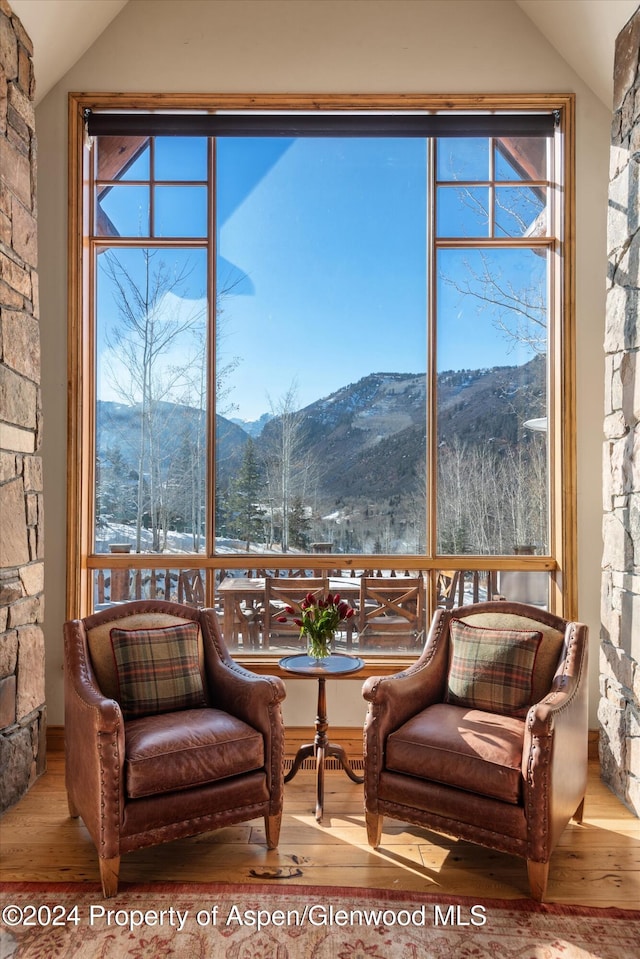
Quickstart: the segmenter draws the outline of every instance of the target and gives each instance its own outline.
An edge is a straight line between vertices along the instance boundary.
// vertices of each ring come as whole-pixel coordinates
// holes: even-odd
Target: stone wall
[[[34,125],[32,44],[6,0],[0,0],[0,812],[17,801],[45,768],[44,640],[41,624],[43,616],[43,509],[42,498],[40,364],[36,212],[36,145]]]
[[[636,814],[640,814],[640,386],[639,262],[640,258],[640,8],[618,37],[616,48],[614,105],[609,198],[608,239],[609,254],[605,348],[606,354],[602,624],[599,719],[601,724],[600,753],[603,779]]]

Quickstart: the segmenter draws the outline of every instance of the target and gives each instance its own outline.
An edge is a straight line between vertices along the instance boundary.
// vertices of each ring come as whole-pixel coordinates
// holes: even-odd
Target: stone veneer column
[[[36,143],[34,125],[32,43],[6,1],[0,0],[0,812],[16,802],[45,768],[44,639],[41,624],[43,616],[43,526],[41,440],[40,363],[36,212]]]
[[[603,779],[636,814],[640,813],[640,388],[639,264],[640,260],[640,7],[617,38],[609,200],[608,237],[609,256],[605,344],[606,358],[604,474],[604,535],[599,719],[601,724],[600,755]]]

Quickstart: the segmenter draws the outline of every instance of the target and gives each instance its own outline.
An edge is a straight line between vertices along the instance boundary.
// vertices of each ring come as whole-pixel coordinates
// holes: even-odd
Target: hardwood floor
[[[327,771],[325,779],[325,816],[321,825],[314,818],[315,785],[314,772],[303,768],[285,788],[285,808],[279,849],[270,852],[265,848],[262,820],[129,854],[122,861],[121,880],[125,882],[176,881],[242,883],[280,878],[286,883],[418,891],[487,898],[519,898],[528,896],[526,866],[522,860],[386,819],[381,848],[373,852],[367,844],[362,805],[362,786],[353,784],[341,770]],[[640,822],[601,784],[597,762],[591,762],[584,823],[568,825],[552,858],[547,901],[606,907],[613,906],[640,909]],[[18,805],[7,812],[0,822],[0,881],[99,881],[96,852],[81,821],[68,818],[62,753],[49,754],[48,770]]]

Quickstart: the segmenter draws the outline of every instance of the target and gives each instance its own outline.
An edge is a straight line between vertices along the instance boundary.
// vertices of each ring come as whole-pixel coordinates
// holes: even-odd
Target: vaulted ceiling
[[[614,44],[616,36],[637,8],[637,0],[502,0],[516,3],[558,52],[607,107],[612,104]],[[40,101],[86,51],[126,5],[129,0],[9,0],[11,6],[22,22],[33,42],[37,89],[36,102]]]

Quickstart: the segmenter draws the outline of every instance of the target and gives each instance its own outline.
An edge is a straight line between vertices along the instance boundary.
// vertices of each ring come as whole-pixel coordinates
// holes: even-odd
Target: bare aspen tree
[[[110,370],[112,388],[128,405],[139,407],[139,422],[137,460],[138,464],[135,547],[137,553],[141,551],[145,506],[148,505],[153,551],[160,551],[164,545],[161,534],[163,523],[164,474],[161,468],[162,459],[161,440],[164,416],[168,412],[161,404],[171,401],[184,378],[185,366],[172,366],[165,361],[172,347],[185,332],[194,330],[204,320],[202,300],[189,301],[180,297],[189,273],[188,266],[173,272],[163,258],[162,250],[141,249],[142,269],[136,273],[112,250],[105,252],[101,259],[101,267],[111,282],[119,319],[106,340],[112,359]]]

